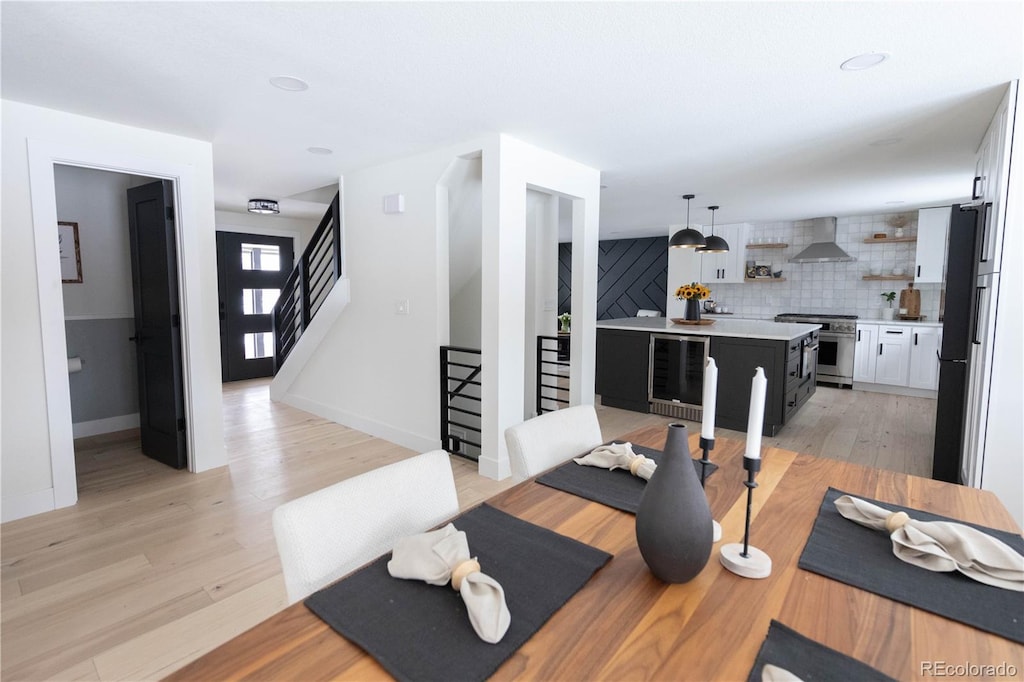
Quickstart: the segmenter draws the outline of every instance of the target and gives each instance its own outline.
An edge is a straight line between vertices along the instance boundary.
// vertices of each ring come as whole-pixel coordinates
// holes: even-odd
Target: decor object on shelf
[[[696,251],[701,254],[714,253],[727,253],[730,249],[729,245],[724,238],[714,235],[714,225],[715,223],[714,212],[719,209],[719,206],[710,206],[707,208],[712,212],[711,227],[711,235],[705,238],[705,246],[696,248]]]
[[[559,331],[562,333],[569,333],[571,324],[571,315],[568,311],[558,316],[559,326]]]
[[[276,200],[262,199],[250,199],[248,202],[248,212],[260,214],[280,214],[279,205]]]
[[[636,515],[636,536],[641,555],[653,574],[661,580],[671,583],[685,583],[697,576],[705,566],[710,556],[713,542],[713,523],[707,499],[691,460],[687,426],[675,423],[669,425],[662,459],[643,492]]]
[[[894,310],[892,306],[894,300],[896,296],[896,292],[894,291],[880,293],[881,295],[888,303],[888,308],[884,308],[882,311],[882,318],[886,320],[892,320],[894,316]]]
[[[710,294],[710,289],[702,284],[695,282],[677,287],[675,294],[675,299],[684,301],[684,306],[683,319],[690,321],[698,321],[701,319],[700,310],[700,301],[708,298]]]
[[[83,283],[83,279],[79,241],[78,222],[72,222],[58,221],[58,242],[62,283]]]
[[[743,464],[748,476],[744,484],[747,488],[747,502],[744,538],[742,543],[732,543],[722,546],[720,553],[720,561],[725,568],[742,577],[759,579],[768,577],[771,573],[772,565],[771,558],[763,551],[749,544],[753,489],[757,487],[756,476],[761,467],[761,442],[767,386],[767,380],[762,367],[757,367],[752,381],[746,445]]]
[[[692,194],[687,194],[682,196],[687,202],[687,215],[685,228],[676,232],[670,239],[669,244],[669,248],[696,248],[706,246],[706,241],[703,235],[698,231],[689,227],[689,217],[690,201],[696,196]]]
[[[899,306],[901,319],[919,319],[921,308],[921,294],[920,290],[914,288],[914,282],[909,282],[906,288],[900,292]]]
[[[904,229],[910,219],[904,214],[895,214],[888,219],[886,223],[894,228],[894,237],[898,239],[904,238]]]
[[[879,240],[883,240],[887,238],[887,234],[883,232],[877,232],[873,234],[873,239]]]

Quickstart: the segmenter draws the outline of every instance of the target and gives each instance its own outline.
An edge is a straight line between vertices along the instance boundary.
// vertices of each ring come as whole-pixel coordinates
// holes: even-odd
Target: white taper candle
[[[705,366],[702,407],[703,411],[701,437],[710,440],[714,440],[714,432],[718,376],[718,370],[714,358],[709,357]]]
[[[761,459],[761,442],[767,384],[767,380],[762,367],[757,367],[752,382],[746,444],[745,457],[753,459]]]

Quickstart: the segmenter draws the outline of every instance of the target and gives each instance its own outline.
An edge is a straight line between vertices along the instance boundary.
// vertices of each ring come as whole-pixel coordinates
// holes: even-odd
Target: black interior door
[[[187,464],[183,388],[178,277],[173,208],[173,184],[169,181],[158,181],[127,190],[134,304],[136,353],[138,368],[140,423],[142,452],[146,455],[179,470]]]
[[[271,313],[281,289],[291,272],[293,261],[293,239],[288,237],[276,237],[217,231],[218,275],[221,323],[222,381],[231,381],[272,376],[274,372],[274,347]]]

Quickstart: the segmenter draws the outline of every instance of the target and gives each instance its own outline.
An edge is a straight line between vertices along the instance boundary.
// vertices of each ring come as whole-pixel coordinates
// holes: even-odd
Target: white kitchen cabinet
[[[918,211],[918,228],[916,248],[916,258],[915,283],[942,283],[944,279],[944,264],[949,230],[951,211],[951,206],[922,209]]]
[[[989,207],[984,217],[984,228],[978,274],[982,275],[1000,271],[1005,223],[1005,203],[1006,189],[1004,185],[1009,174],[1010,150],[1012,142],[1010,119],[1016,104],[1016,89],[1010,87],[1000,104],[978,149],[976,176],[981,179],[976,181],[975,195]]]
[[[984,454],[988,435],[989,389],[992,377],[991,363],[994,342],[995,308],[991,303],[998,298],[999,274],[991,274],[979,277],[977,284],[978,305],[979,313],[971,334],[970,369],[968,380],[967,415],[961,476],[964,484],[980,488],[985,482],[982,475]]]
[[[941,327],[913,327],[910,360],[909,379],[908,384],[910,388],[937,390],[939,365],[938,358],[938,351],[940,347]]]
[[[878,324],[858,323],[854,359],[854,382],[874,382],[877,352],[876,339],[878,331]]]
[[[745,275],[745,263],[746,259],[745,248],[749,224],[745,223],[737,224],[715,225],[714,234],[723,238],[730,245],[730,251],[722,254],[712,254],[700,255],[700,265],[701,271],[699,281],[709,286],[726,283],[743,283]],[[702,230],[706,237],[711,234],[710,226],[704,226]]]
[[[907,386],[910,372],[910,358],[912,339],[911,327],[879,324],[877,338],[878,354],[875,360],[875,383],[902,386]]]

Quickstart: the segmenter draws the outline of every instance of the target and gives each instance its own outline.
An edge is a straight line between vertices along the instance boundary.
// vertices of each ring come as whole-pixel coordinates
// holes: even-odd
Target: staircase
[[[274,370],[277,375],[316,315],[321,309],[335,285],[342,277],[340,193],[334,196],[320,224],[283,287],[272,314],[275,354]]]

